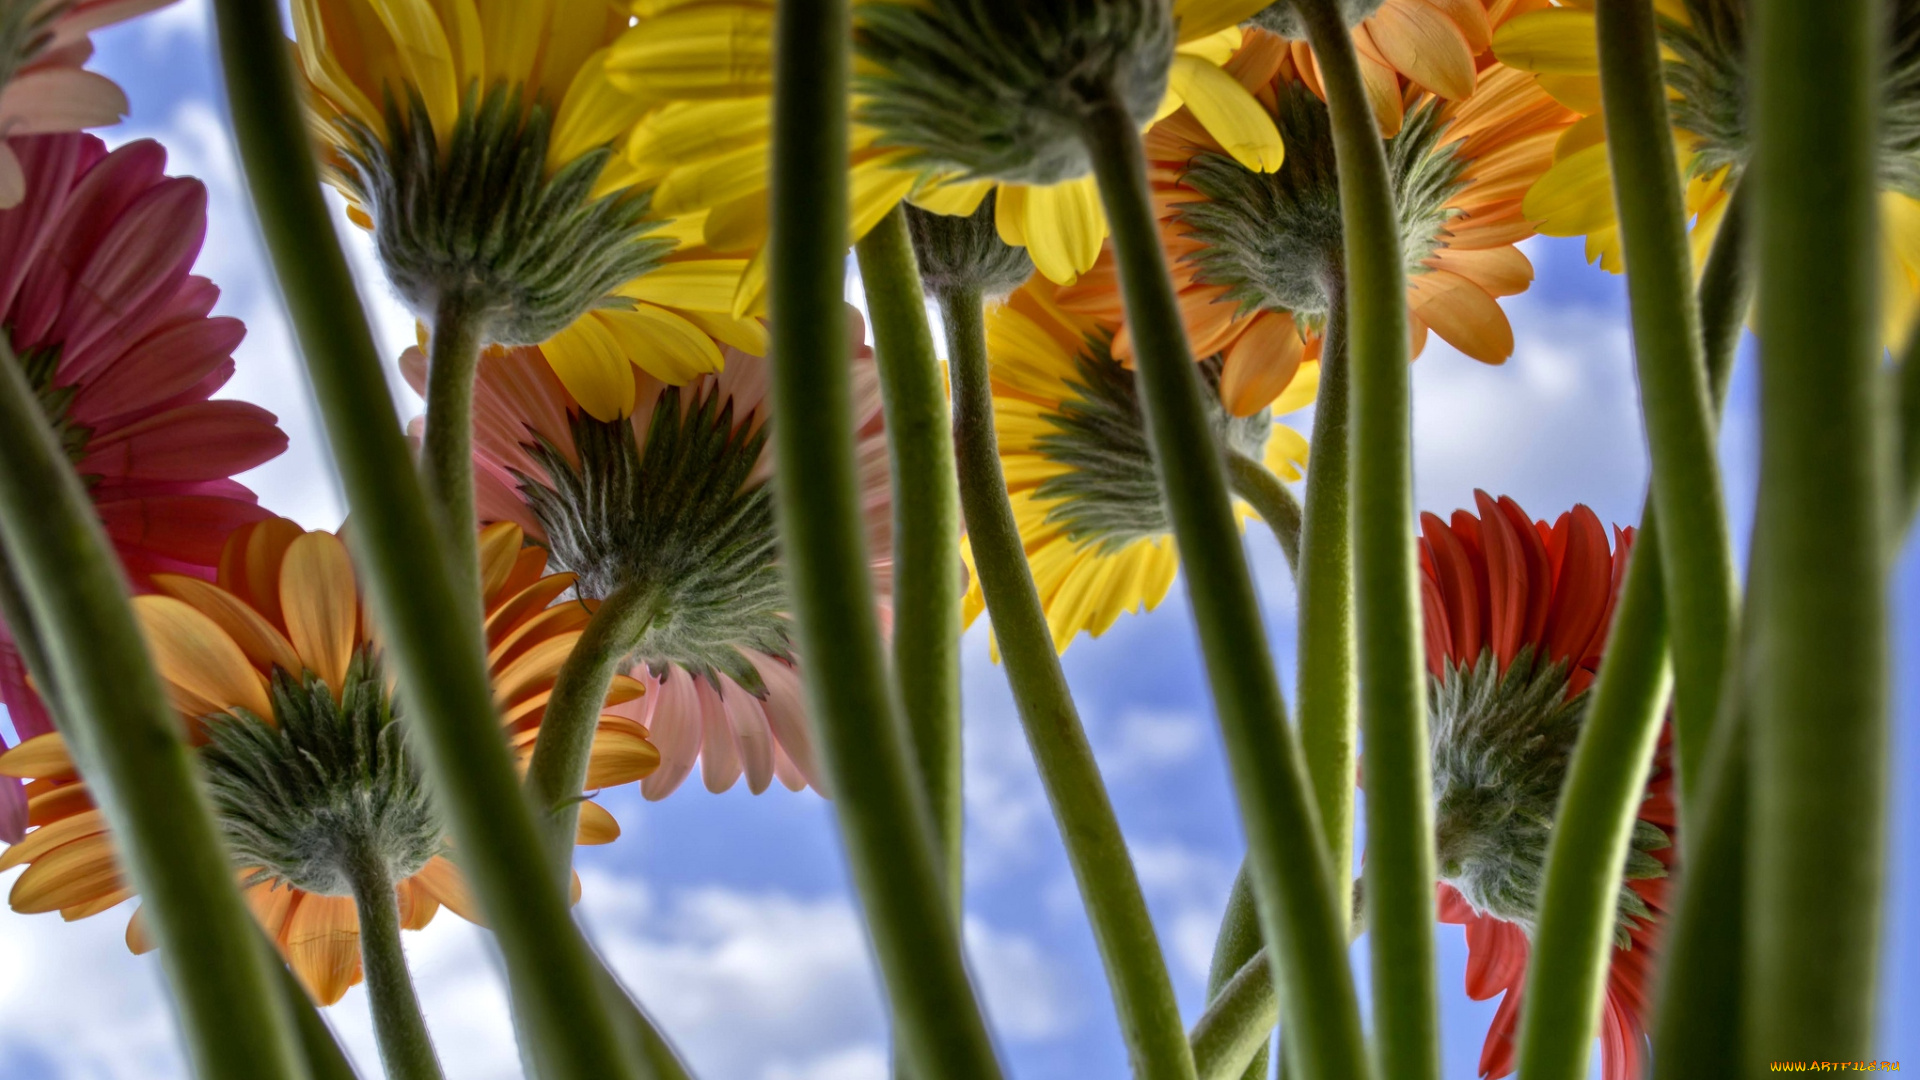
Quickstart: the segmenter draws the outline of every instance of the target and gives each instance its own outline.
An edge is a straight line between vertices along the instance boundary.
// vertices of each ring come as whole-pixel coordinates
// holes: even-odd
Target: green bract
[[[1082,119],[1092,104],[1118,99],[1140,126],[1151,120],[1165,95],[1176,30],[1167,0],[931,0],[921,5],[868,0],[857,7],[856,45],[866,69],[855,77],[856,90],[866,96],[859,119],[881,131],[880,144],[912,149],[914,163],[933,171],[1026,184],[1047,185],[1084,176],[1092,168],[1081,135]]]
[[[1201,153],[1191,161],[1180,181],[1206,198],[1176,205],[1177,218],[1206,246],[1193,257],[1201,282],[1229,287],[1225,298],[1239,303],[1244,311],[1265,308],[1317,319],[1326,316],[1333,277],[1344,260],[1343,226],[1332,136],[1326,106],[1305,86],[1295,81],[1280,88],[1274,117],[1289,151],[1282,166],[1269,174],[1252,171],[1224,153]],[[1446,139],[1438,102],[1428,101],[1408,112],[1400,133],[1387,141],[1388,162],[1408,275],[1424,272],[1423,262],[1436,251],[1451,213],[1445,204],[1461,188],[1464,165]]]
[[[479,313],[484,340],[504,345],[538,345],[592,308],[630,303],[612,295],[614,288],[651,270],[672,247],[672,241],[645,236],[659,224],[646,219],[651,193],[592,196],[593,188],[613,150],[606,146],[579,156],[550,177],[544,173],[551,123],[544,107],[524,104],[520,93],[498,85],[478,100],[466,97],[446,148],[439,147],[423,103],[410,89],[407,108],[388,100],[385,137],[350,119],[338,119],[348,148],[334,165],[335,178],[371,212],[377,252],[395,288],[416,314],[431,319],[444,297],[457,296]]]
[[[1048,520],[1061,523],[1072,540],[1094,544],[1107,553],[1139,539],[1170,534],[1172,527],[1150,451],[1135,374],[1112,356],[1110,339],[1090,338],[1077,358],[1079,377],[1069,383],[1077,393],[1044,417],[1056,431],[1035,440],[1036,449],[1067,470],[1042,482],[1035,491],[1036,498],[1062,500],[1048,512]],[[1216,356],[1198,365],[1209,392],[1201,395],[1215,435],[1227,449],[1260,461],[1272,428],[1271,414],[1265,409],[1249,417],[1232,417],[1220,403],[1217,390],[1222,360]]]
[[[1550,838],[1562,788],[1588,704],[1588,693],[1568,697],[1568,665],[1543,662],[1529,646],[1522,648],[1502,675],[1489,649],[1470,667],[1449,664],[1443,677],[1429,679],[1437,865],[1441,878],[1460,892],[1475,909],[1532,930],[1536,926]],[[1636,822],[1624,880],[1664,877],[1666,867],[1649,852],[1670,846],[1668,834],[1650,822]],[[1653,918],[1643,900],[1623,881],[1617,892],[1616,944],[1625,948],[1632,925]]]
[[[998,235],[995,222],[995,200],[989,196],[969,217],[939,214],[906,204],[906,215],[921,279],[928,293],[944,298],[962,290],[976,290],[984,297],[1002,297],[1025,282],[1035,269],[1025,249],[1005,244]]]
[[[376,658],[364,648],[355,654],[338,694],[309,670],[297,676],[276,667],[270,690],[274,716],[264,719],[241,709],[205,720],[210,743],[200,755],[222,831],[237,865],[258,868],[256,880],[275,880],[312,893],[335,896],[353,895],[354,863],[371,858],[384,866],[390,881],[405,880],[444,850],[445,829],[394,710]]]
[[[772,492],[756,471],[768,434],[763,423],[735,423],[734,402],[711,384],[684,405],[682,389],[667,387],[655,404],[644,447],[638,444],[630,421],[603,422],[582,414],[571,420],[579,466],[545,442],[532,448],[553,484],[522,475],[519,479],[529,505],[547,533],[554,566],[577,574],[579,594],[600,600],[619,588],[651,588],[663,593],[660,610],[631,648],[633,658],[656,667],[672,663],[713,681],[721,673],[755,693],[763,683],[745,651],[790,658],[790,624],[779,566]]]

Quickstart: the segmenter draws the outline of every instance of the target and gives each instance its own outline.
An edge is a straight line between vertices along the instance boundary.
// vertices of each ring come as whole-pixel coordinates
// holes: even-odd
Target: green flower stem
[[[783,561],[789,583],[811,714],[820,742],[841,837],[891,1006],[901,1062],[917,1080],[992,1080],[1002,1074],[964,965],[959,929],[937,853],[931,811],[913,765],[906,727],[888,680],[868,568],[852,426],[849,346],[842,311],[847,239],[850,10],[848,0],[781,0],[776,12],[769,273],[774,451]]]
[[[358,1075],[331,1027],[315,1005],[298,978],[286,964],[273,940],[260,929],[255,935],[261,954],[272,973],[274,986],[284,1006],[293,1018],[300,1047],[310,1080],[359,1080]]]
[[[1659,543],[1652,507],[1645,512],[1612,619],[1603,662],[1594,685],[1554,824],[1528,976],[1526,1004],[1520,1015],[1519,1071],[1531,1080],[1577,1080],[1586,1076],[1593,1040],[1598,1031],[1615,925],[1617,897],[1635,817],[1618,809],[1636,807],[1642,799],[1672,679],[1667,657],[1668,632],[1660,560],[1638,545]]]
[[[127,585],[84,489],[66,461],[4,336],[0,336],[0,556],[18,577],[29,613],[21,632],[39,634],[61,699],[62,732],[107,819],[154,934],[195,1075],[213,1080],[305,1077],[292,1017],[277,994],[266,958],[257,947],[255,923],[241,897],[211,810],[127,599]]]
[[[1221,453],[1204,411],[1201,380],[1190,352],[1158,235],[1139,132],[1123,106],[1112,98],[1090,104],[1082,124],[1112,232],[1125,305],[1134,339],[1149,438],[1170,515],[1228,754],[1255,877],[1264,936],[1273,946],[1274,965],[1302,1060],[1318,1080],[1353,1080],[1369,1072],[1357,1004],[1341,932],[1341,916],[1317,819],[1266,643],[1266,635],[1230,500]]]
[[[361,954],[375,1034],[387,1080],[440,1080],[443,1075],[408,969],[402,944],[398,899],[391,873],[378,853],[364,851],[348,855],[346,868],[359,920]]]
[[[981,297],[977,290],[956,290],[942,299],[954,385],[954,435],[960,467],[961,499],[978,574],[1018,710],[1099,946],[1136,1077],[1194,1077],[1194,1064],[1170,978],[1129,853],[1057,655],[1009,499],[997,445]]]
[[[322,196],[291,74],[278,6],[265,0],[217,0],[216,11],[230,107],[256,211],[292,318],[352,510],[355,560],[408,700],[410,722],[459,853],[460,864],[498,941],[532,1052],[546,1080],[600,1080],[641,1076],[640,1065],[622,1055],[608,1007],[592,981],[592,959],[567,910],[567,895],[550,880],[531,806],[523,796],[491,697],[479,625],[463,615],[470,608],[439,544],[421,542],[439,534],[392,407],[381,364]]]
[[[1666,526],[1660,552],[1670,611],[1674,666],[1676,747],[1682,804],[1691,796],[1707,746],[1728,656],[1737,605],[1736,579],[1718,469],[1699,313],[1696,305],[1680,175],[1670,124],[1653,0],[1622,0],[1596,7],[1607,141],[1627,277],[1637,370],[1652,467],[1652,500]]]
[[[1278,999],[1274,992],[1271,968],[1262,951],[1258,906],[1249,865],[1244,860],[1230,891],[1227,907],[1216,940],[1207,980],[1207,1010],[1191,1029],[1189,1039],[1199,1080],[1267,1080],[1272,1031],[1279,1018]],[[1249,967],[1255,975],[1242,979]]]
[[[1670,690],[1670,669],[1660,656],[1668,633],[1659,546],[1664,530],[1657,529],[1652,495],[1648,497],[1601,668],[1570,767],[1550,849],[1520,1049],[1522,1062],[1548,1076],[1583,1076],[1591,1044],[1599,1028],[1605,981],[1611,963],[1617,892]],[[1736,189],[1704,268],[1698,290],[1706,365],[1704,380],[1716,416],[1723,402],[1753,290],[1749,237],[1750,197],[1746,184]],[[1712,994],[1716,1003],[1737,998],[1737,980],[1723,977],[1728,968],[1711,966],[1713,987],[1693,983],[1689,991]],[[1724,1063],[1728,1041],[1708,1052]]]
[[[615,589],[598,606],[560,669],[536,738],[525,781],[542,833],[549,866],[557,886],[568,886],[579,813],[593,742],[610,684],[649,626],[664,611],[664,591],[647,583],[630,583]]]
[[[1351,380],[1347,352],[1345,296],[1337,281],[1322,350],[1321,371],[1305,490],[1305,514],[1297,576],[1298,627],[1296,647],[1299,737],[1313,789],[1335,882],[1351,880],[1358,720],[1351,487]]]
[[[474,385],[481,351],[481,311],[467,298],[452,292],[439,299],[430,338],[422,464],[428,493],[440,517],[452,566],[472,578],[466,583],[476,619],[480,617],[478,547],[472,451]]]
[[[1268,525],[1287,560],[1289,568],[1297,571],[1300,559],[1303,511],[1300,503],[1277,476],[1261,462],[1229,448],[1226,458],[1229,487],[1232,493],[1246,500]]]
[[[1896,513],[1903,528],[1920,513],[1920,327],[1910,334],[1895,377],[1898,383],[1898,459],[1899,501],[1896,506]]]
[[[1892,489],[1883,444],[1876,160],[1884,6],[1871,0],[1772,0],[1755,6],[1750,49],[1759,297],[1761,468],[1752,568],[1757,592],[1751,751],[1747,1070],[1776,1058],[1866,1058],[1875,1018],[1875,976],[1883,898],[1889,743],[1887,597]]]
[[[1409,347],[1403,250],[1382,140],[1364,89],[1352,40],[1335,0],[1295,0],[1325,84],[1340,180],[1352,389],[1350,446],[1358,673],[1368,781],[1366,890],[1371,916],[1376,1055],[1382,1075],[1401,1080],[1438,1080],[1439,1050],[1434,901],[1435,864],[1422,619],[1418,596],[1412,482]],[[1346,786],[1353,778],[1344,775],[1328,781]]]
[[[628,1052],[646,1064],[655,1080],[691,1080],[693,1074],[680,1057],[678,1052],[659,1029],[658,1025],[596,953],[594,957],[594,977],[614,1013],[619,1035]]]
[[[894,523],[894,589],[893,668],[923,786],[931,805],[951,904],[961,911],[963,814],[961,694],[959,658],[965,571],[960,559],[960,511],[945,381],[936,353],[904,210],[897,206],[855,246],[872,321],[891,459]]]

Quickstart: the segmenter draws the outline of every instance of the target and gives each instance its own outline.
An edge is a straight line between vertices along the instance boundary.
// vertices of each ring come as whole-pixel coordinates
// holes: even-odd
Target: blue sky
[[[619,843],[583,852],[584,914],[597,940],[707,1080],[877,1080],[887,1074],[879,1001],[826,803],[813,794],[711,795],[692,783],[663,803],[645,804],[632,788],[603,798],[626,830]],[[1535,240],[1528,247],[1539,274],[1531,291],[1506,302],[1519,341],[1516,357],[1500,369],[1481,366],[1435,341],[1414,368],[1418,506],[1445,514],[1485,487],[1546,518],[1584,501],[1610,522],[1633,522],[1646,480],[1620,281],[1584,264],[1577,242]],[[1125,1063],[1096,954],[1004,682],[977,627],[965,650],[970,958],[1012,1074],[1033,1080],[1125,1075]],[[1125,618],[1103,639],[1076,643],[1065,664],[1135,856],[1188,1019],[1197,1016],[1208,950],[1242,846],[1180,589],[1155,614]],[[108,141],[152,136],[169,147],[173,172],[207,180],[212,218],[199,270],[225,289],[220,309],[250,326],[227,394],[272,408],[293,441],[290,453],[246,477],[268,506],[314,527],[337,525],[343,508],[247,212],[222,120],[203,2],[188,0],[138,24],[97,34],[99,68],[129,90],[133,116]],[[73,924],[0,912],[0,1078],[142,1080],[183,1075],[154,960],[129,956],[122,943],[125,909]],[[1886,964],[1886,1018],[1875,1056],[1920,1062],[1920,1027],[1891,1021],[1920,1011],[1920,550],[1909,544],[1897,579],[1895,809]],[[503,993],[483,933],[446,913],[407,943],[450,1077],[488,1080],[519,1075]],[[1471,1078],[1494,1003],[1470,1003],[1461,989],[1466,951],[1457,928],[1440,928],[1446,1077]],[[1722,440],[1730,502],[1741,549],[1753,501],[1756,396],[1750,363],[1740,367]],[[1282,673],[1291,678],[1293,599],[1271,539],[1254,529],[1248,539]],[[379,280],[363,237],[344,227],[382,340],[393,357],[413,338],[412,324]],[[378,1074],[364,996],[356,989],[330,1015],[370,1077]],[[1364,984],[1365,939],[1354,954]]]

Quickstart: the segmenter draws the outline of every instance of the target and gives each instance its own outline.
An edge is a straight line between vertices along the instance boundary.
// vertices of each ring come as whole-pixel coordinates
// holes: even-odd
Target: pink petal
[[[741,756],[727,714],[727,706],[714,686],[703,678],[696,681],[702,736],[701,766],[703,783],[711,793],[727,791],[741,776]]]
[[[227,477],[269,461],[287,449],[287,436],[276,427],[274,415],[250,403],[230,400],[196,402],[144,420],[89,442],[88,452],[76,468],[83,475],[122,479],[147,479],[163,481],[194,481]]]
[[[142,140],[128,144],[98,159],[84,162],[84,168],[59,209],[58,227],[44,238],[42,249],[53,256],[34,269],[21,286],[13,308],[14,339],[22,347],[48,342],[55,322],[65,308],[79,273],[125,212],[156,185],[164,182],[165,152],[156,142]],[[71,356],[62,356],[62,373],[68,372]],[[37,194],[28,201],[39,202]]]
[[[128,101],[123,91],[109,79],[95,72],[64,66],[29,71],[18,75],[0,91],[0,129],[23,135],[66,132],[118,123],[128,112]]]
[[[171,299],[185,279],[205,237],[206,188],[197,179],[171,178],[154,187],[131,206],[102,241],[74,283],[74,289],[53,331],[73,360],[62,367],[76,378],[90,374],[95,366],[115,356],[114,344],[134,341],[147,332],[164,313],[164,302]]]
[[[656,689],[646,696],[652,702],[648,737],[661,752],[661,765],[642,781],[642,795],[649,800],[663,799],[677,789],[690,773],[701,749],[700,708],[694,679],[679,667],[669,667]]]
[[[105,421],[167,402],[192,389],[227,360],[245,337],[246,327],[237,319],[193,317],[157,329],[110,364],[82,386],[73,403],[71,415],[76,422],[97,428]]]
[[[721,692],[727,718],[751,792],[756,795],[765,791],[773,779],[775,744],[764,709],[756,697],[743,689],[730,678],[722,676]]]

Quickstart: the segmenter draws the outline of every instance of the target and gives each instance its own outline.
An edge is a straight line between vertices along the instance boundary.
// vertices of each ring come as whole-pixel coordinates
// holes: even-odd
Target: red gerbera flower
[[[226,537],[239,525],[268,517],[249,489],[230,478],[281,453],[288,443],[271,413],[245,402],[209,399],[234,373],[232,354],[246,332],[238,319],[209,317],[219,290],[190,271],[205,236],[206,193],[199,180],[165,176],[165,151],[148,139],[109,152],[96,137],[72,133],[7,139],[27,178],[25,201],[0,213],[0,327],[79,474],[137,591],[149,591],[153,573],[172,573],[212,580]],[[11,635],[0,623],[0,702],[6,703],[16,734],[23,740],[52,730],[45,708],[29,686]],[[0,840],[19,840],[28,815],[20,785],[0,780]]]
[[[1553,814],[1603,649],[1634,532],[1617,528],[1611,550],[1605,529],[1590,508],[1579,505],[1552,524],[1532,520],[1513,500],[1476,493],[1479,516],[1456,510],[1450,524],[1431,514],[1422,515],[1421,581],[1433,717],[1432,735],[1441,921],[1464,926],[1470,952],[1465,989],[1475,1001],[1505,994],[1484,1043],[1478,1075],[1493,1080],[1514,1072],[1515,1035]],[[1605,1080],[1638,1077],[1646,1046],[1648,995],[1667,894],[1676,822],[1671,792],[1670,735],[1662,734],[1617,904],[1616,947],[1607,985],[1602,1033]]]

